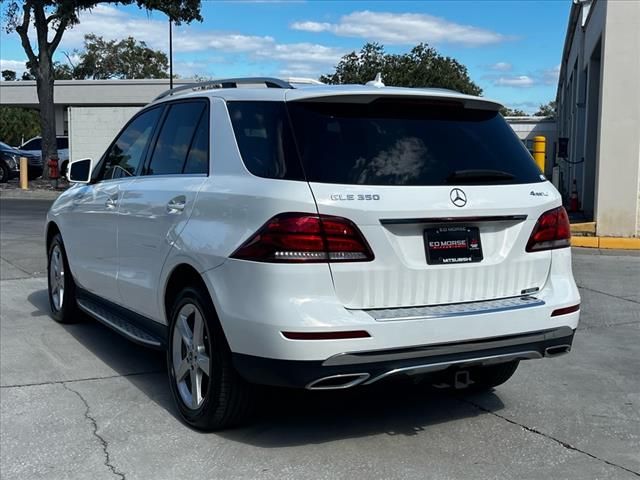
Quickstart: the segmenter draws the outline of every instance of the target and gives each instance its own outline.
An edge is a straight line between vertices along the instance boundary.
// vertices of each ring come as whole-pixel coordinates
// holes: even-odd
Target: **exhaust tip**
[[[334,390],[350,388],[359,384],[367,380],[371,375],[367,373],[356,373],[352,374],[341,374],[324,377],[311,382],[305,388],[309,390]]]
[[[550,347],[549,347],[545,349],[545,357],[554,357],[569,353],[571,349],[571,345],[558,345]]]

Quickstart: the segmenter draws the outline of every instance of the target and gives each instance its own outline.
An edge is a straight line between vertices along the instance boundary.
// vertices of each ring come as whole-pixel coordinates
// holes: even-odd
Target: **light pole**
[[[170,85],[170,89],[173,89],[173,64],[172,41],[172,20],[170,16],[169,19],[169,67]]]

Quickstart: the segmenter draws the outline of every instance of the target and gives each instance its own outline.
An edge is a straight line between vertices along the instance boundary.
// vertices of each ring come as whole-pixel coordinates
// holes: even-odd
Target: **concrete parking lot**
[[[594,478],[623,479],[640,477],[640,256],[631,252],[574,249],[574,270],[582,295],[582,318],[571,355],[522,363],[513,379],[489,394],[444,393],[423,385],[397,384],[330,394],[265,390],[259,415],[250,427],[203,435],[181,424],[171,399],[162,354],[135,346],[94,321],[65,326],[57,324],[48,317],[42,220],[50,201],[0,199],[0,200],[0,457],[0,479],[53,479],[310,478],[423,478]]]

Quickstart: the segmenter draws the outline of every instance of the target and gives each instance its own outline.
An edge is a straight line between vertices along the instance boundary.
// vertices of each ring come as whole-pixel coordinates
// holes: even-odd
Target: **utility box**
[[[135,113],[143,107],[115,107],[68,107],[69,159],[74,160],[85,158],[91,158],[97,161],[102,155],[121,129]]]

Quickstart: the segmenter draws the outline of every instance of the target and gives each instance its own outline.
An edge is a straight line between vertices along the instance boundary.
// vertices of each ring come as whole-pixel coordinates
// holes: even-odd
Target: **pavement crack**
[[[79,391],[73,389],[64,383],[62,383],[63,388],[77,395],[80,400],[82,401],[85,406],[85,410],[84,417],[91,423],[93,430],[93,434],[99,441],[102,447],[105,459],[104,464],[111,472],[115,476],[122,480],[126,480],[125,474],[116,469],[116,467],[111,463],[111,459],[108,447],[108,442],[98,432],[98,427],[96,419],[91,414],[89,404]]]
[[[3,256],[1,258],[10,265],[17,269],[25,274],[30,276],[34,274],[33,272],[30,272],[26,270],[9,260]]]
[[[638,301],[619,296],[598,290],[579,285],[576,286],[580,289],[581,289],[600,294],[621,300],[634,303],[636,304],[640,304],[640,301]]]
[[[156,374],[165,373],[160,370],[150,370],[152,371],[135,372],[126,374],[97,377],[91,377],[78,379],[43,382],[38,382],[22,384],[1,385],[0,389],[19,388],[50,385],[76,383],[80,382],[102,380],[118,378],[123,378],[137,376]]]
[[[586,451],[572,445],[559,439],[534,428],[520,423],[486,408],[470,400],[458,398],[458,401],[469,404],[479,410],[494,416],[513,425],[520,427],[526,431],[543,437],[560,445],[566,449],[580,453],[600,462],[604,463],[608,465],[625,471],[635,476],[640,477],[640,472],[635,471],[623,466],[599,457]]]

